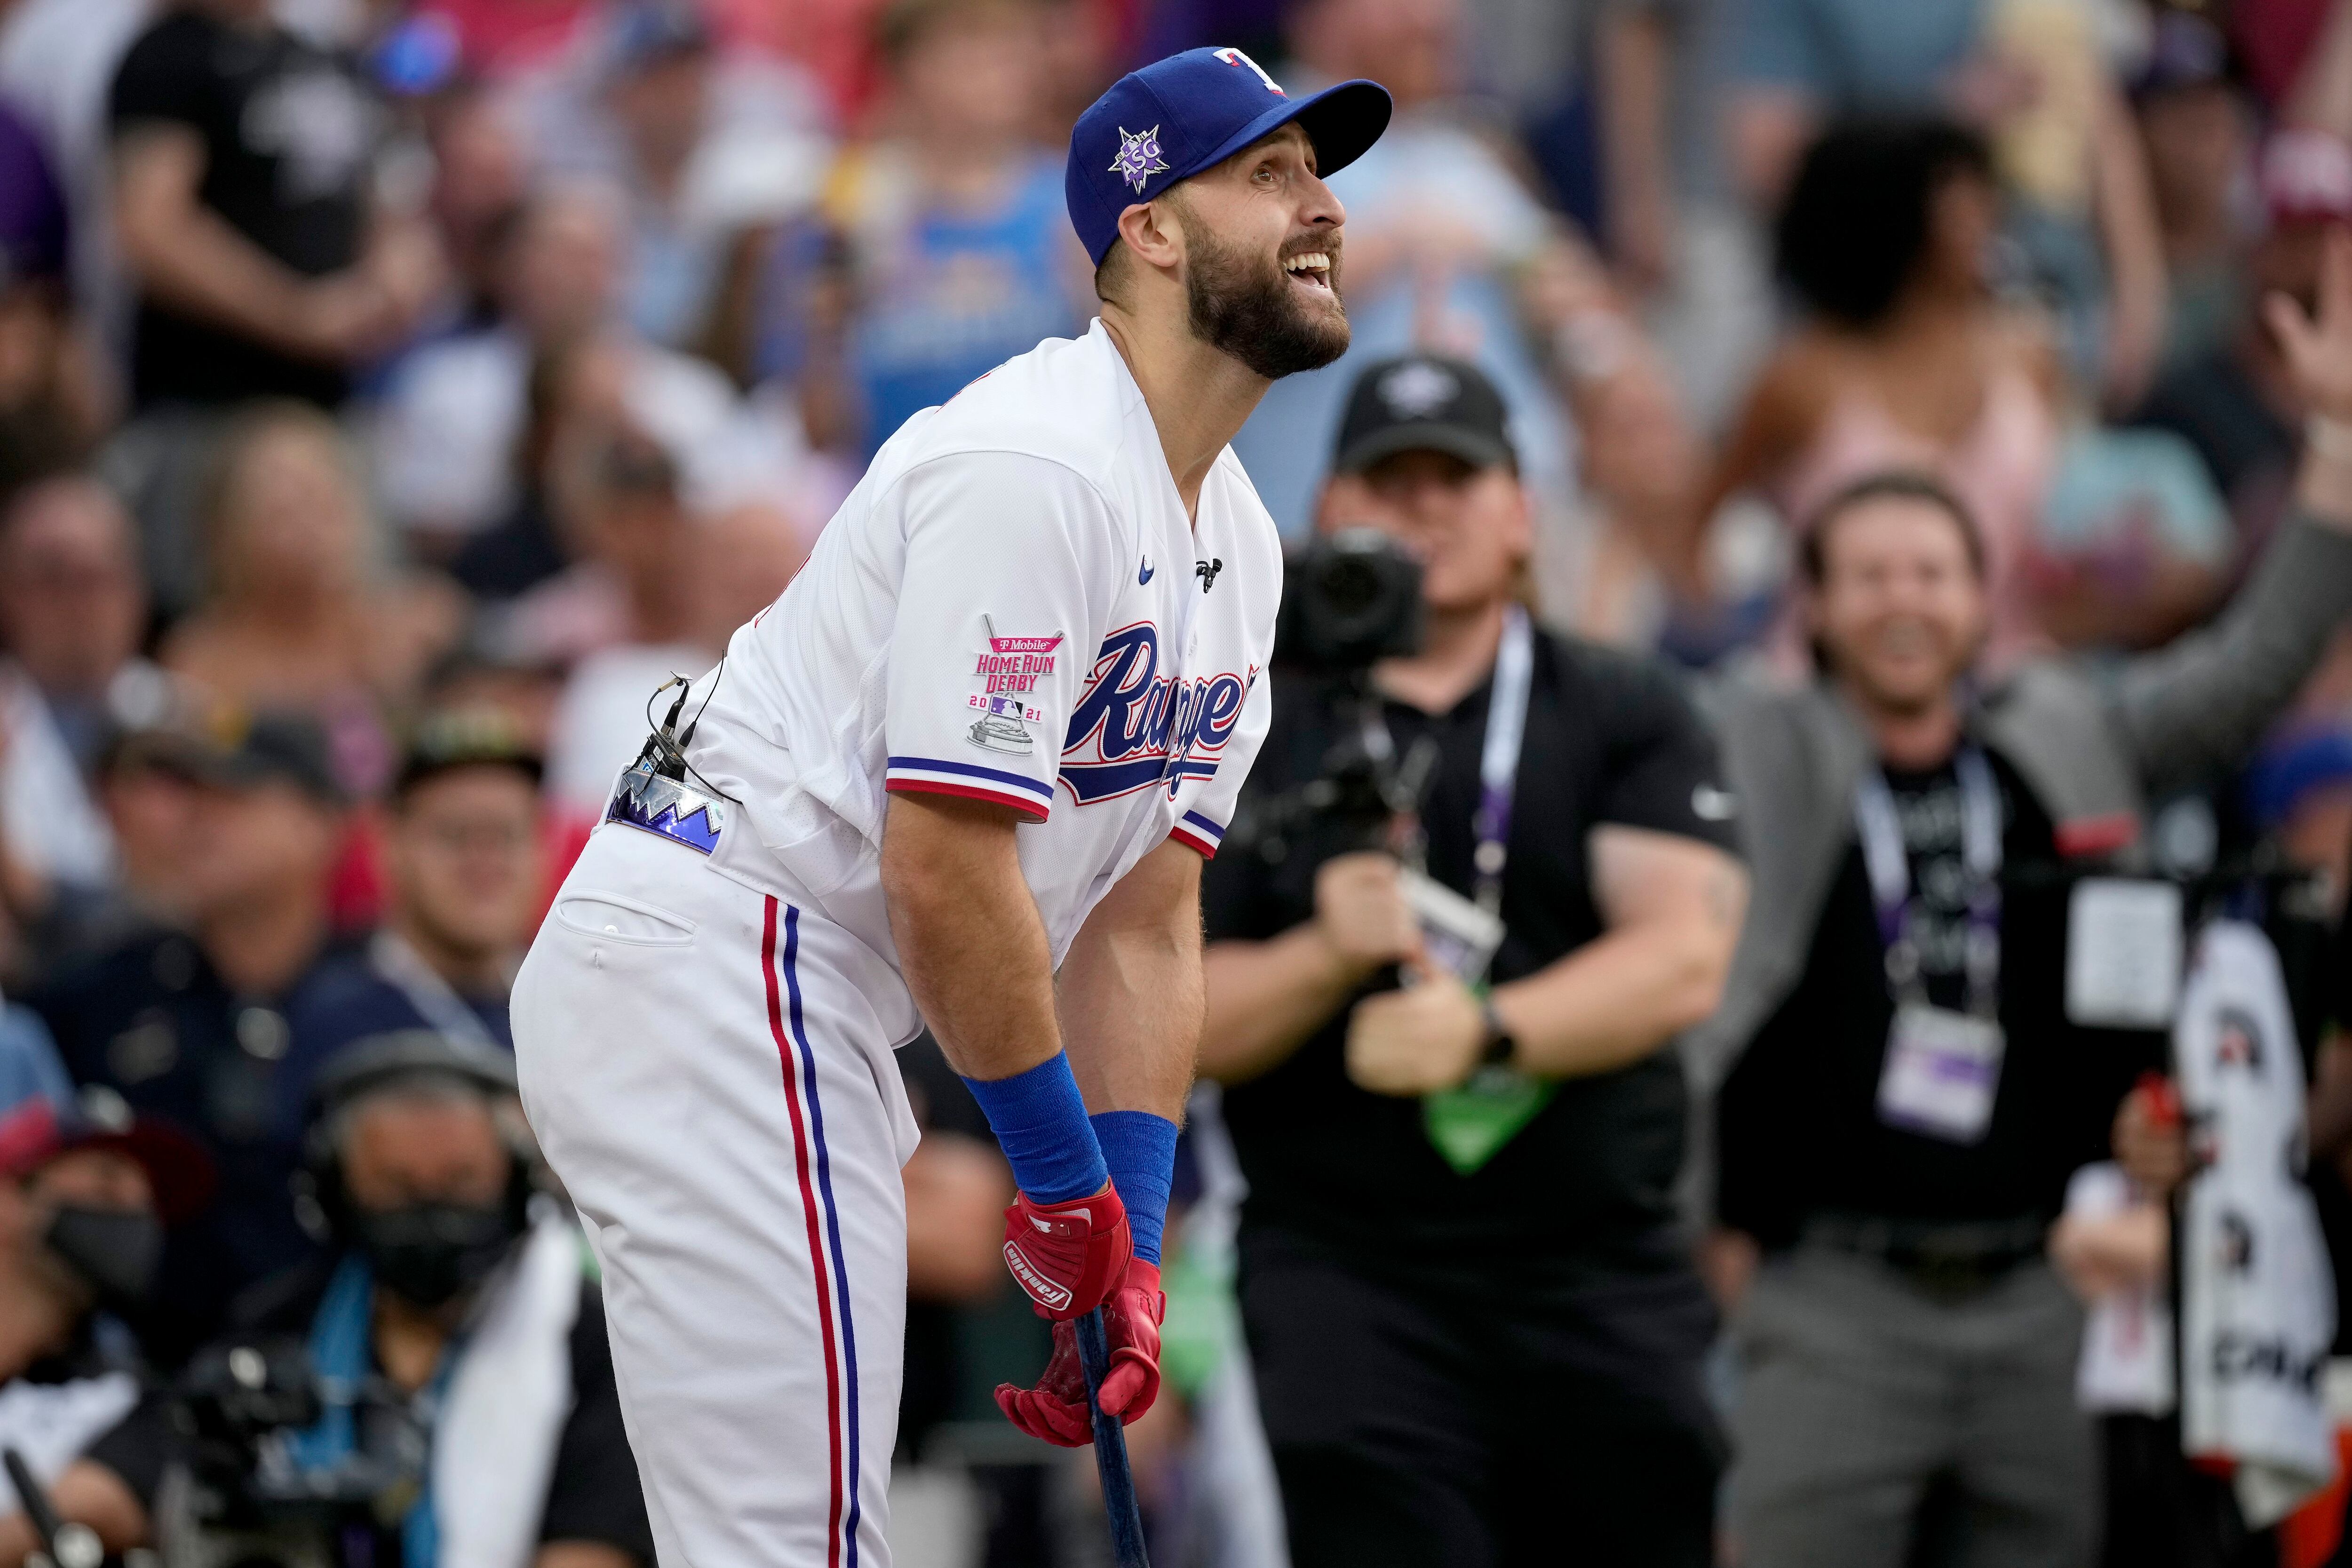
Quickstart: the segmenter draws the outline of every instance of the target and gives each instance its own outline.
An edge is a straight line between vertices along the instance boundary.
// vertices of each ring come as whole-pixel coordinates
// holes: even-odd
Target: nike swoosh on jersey
[[[1142,559],[1139,567],[1138,581],[1139,585],[1147,585],[1155,574],[1155,570],[1147,558]]]

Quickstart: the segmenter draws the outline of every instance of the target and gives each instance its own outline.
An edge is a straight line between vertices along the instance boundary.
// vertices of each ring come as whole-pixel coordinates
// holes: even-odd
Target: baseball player
[[[1319,177],[1358,156],[1387,125],[1389,95],[1365,81],[1293,100],[1242,51],[1202,48],[1162,60],[1118,82],[1075,126],[1066,181],[1069,216],[1096,265],[1101,315],[1082,339],[1048,341],[909,420],[882,448],[788,592],[734,637],[721,666],[674,698],[561,892],[517,981],[513,1017],[525,1107],[601,1258],[618,1384],[665,1563],[887,1566],[887,1481],[899,1390],[907,1245],[900,1172],[917,1134],[891,1053],[927,1023],[988,1114],[1019,1184],[1003,1251],[1015,1280],[1055,1326],[1055,1353],[1035,1388],[999,1390],[999,1403],[1025,1431],[1074,1447],[1089,1436],[1070,1321],[1102,1304],[1114,1357],[1102,1404],[1131,1421],[1158,1392],[1160,1244],[1177,1131],[1202,1017],[1198,884],[1268,723],[1265,680],[1282,572],[1276,530],[1227,444],[1275,377],[1330,363],[1349,342],[1337,286],[1343,211]]]

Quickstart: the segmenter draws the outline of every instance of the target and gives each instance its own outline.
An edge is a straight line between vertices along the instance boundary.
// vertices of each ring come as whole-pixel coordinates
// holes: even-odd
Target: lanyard
[[[1488,714],[1481,755],[1479,801],[1474,819],[1474,898],[1478,906],[1491,915],[1499,912],[1519,758],[1522,750],[1531,689],[1533,641],[1529,618],[1521,605],[1507,606],[1492,682]]]
[[[1968,879],[1967,992],[1969,1013],[1989,1018],[1996,1013],[2000,966],[1999,921],[2000,909],[2001,812],[1998,786],[1983,751],[1972,745],[1964,747],[1954,760],[1961,800],[1962,859]],[[1881,770],[1868,770],[1856,785],[1855,816],[1890,984],[1904,1001],[1918,1001],[1924,994],[1917,946],[1911,934],[1914,901],[1902,826],[1891,791]]]
[[[432,969],[405,940],[387,928],[379,931],[370,943],[368,959],[379,976],[398,990],[433,1029],[457,1043],[478,1047],[501,1048],[480,1019],[439,973]]]

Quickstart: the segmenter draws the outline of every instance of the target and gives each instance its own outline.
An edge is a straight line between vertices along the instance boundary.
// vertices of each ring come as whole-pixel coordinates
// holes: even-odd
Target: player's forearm
[[[1533,975],[1495,988],[1493,1005],[1517,1043],[1514,1064],[1538,1076],[1559,1078],[1613,1071],[1650,1056],[1676,1034],[1707,1017],[1719,1001],[1734,942],[1711,922],[1693,918],[1637,925],[1610,932]]]
[[[1047,1061],[1061,1050],[1047,940],[1034,903],[1020,870],[1012,815],[1003,807],[942,795],[894,795],[889,803],[881,857],[881,877],[890,928],[908,989],[950,1064],[967,1079],[989,1080],[1012,1077]]]
[[[1200,1074],[1228,1086],[1248,1081],[1279,1066],[1336,1015],[1366,976],[1347,964],[1312,921],[1264,942],[1228,941],[1211,944],[1203,957],[1207,1007],[1199,1053]]]
[[[1141,1110],[1177,1122],[1192,1085],[1203,1018],[1202,942],[1198,897],[1199,857],[1182,847],[1170,844],[1138,863],[1092,912],[1065,958],[1056,987],[1061,1029],[1089,1111]]]

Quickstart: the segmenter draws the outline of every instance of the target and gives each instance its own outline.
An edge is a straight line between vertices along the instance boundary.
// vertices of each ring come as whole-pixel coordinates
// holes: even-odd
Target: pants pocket
[[[557,900],[554,912],[558,921],[571,931],[595,939],[645,946],[682,947],[692,944],[698,923],[684,916],[629,896],[604,890],[591,889],[562,894]]]

